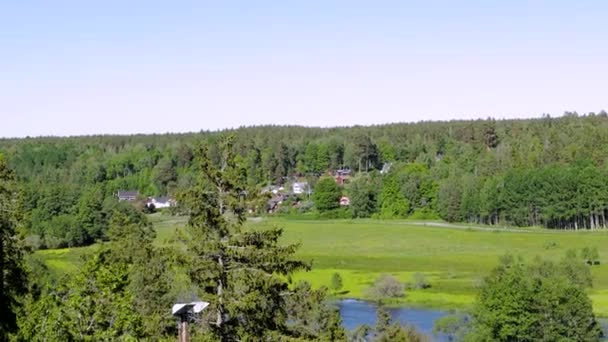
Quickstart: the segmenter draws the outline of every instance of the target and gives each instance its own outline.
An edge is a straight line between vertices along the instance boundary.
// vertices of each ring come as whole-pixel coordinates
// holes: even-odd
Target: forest
[[[177,327],[167,308],[176,301],[205,300],[211,304],[201,317],[191,317],[193,341],[279,340],[292,341],[422,341],[426,338],[413,329],[392,322],[381,309],[377,325],[346,332],[338,312],[328,301],[329,288],[314,288],[307,282],[291,283],[294,273],[311,270],[311,263],[295,257],[300,244],[283,244],[281,228],[250,229],[243,226],[249,215],[267,215],[267,195],[261,190],[269,185],[286,185],[299,179],[312,184],[312,196],[304,194],[286,202],[275,215],[313,215],[319,217],[440,219],[493,225],[540,226],[553,229],[596,229],[605,227],[608,174],[607,164],[608,115],[602,113],[581,115],[572,112],[558,118],[437,122],[342,128],[247,127],[225,132],[204,132],[188,134],[27,138],[0,140],[0,306],[0,340],[170,340],[177,334]],[[535,340],[543,336],[597,341],[602,335],[586,291],[592,286],[591,264],[570,251],[559,264],[535,258],[531,263],[508,256],[480,283],[478,299],[465,320],[445,329],[445,334],[460,334],[472,341]],[[154,245],[155,231],[147,217],[143,202],[118,201],[117,192],[123,190],[138,190],[141,197],[167,195],[176,199],[178,204],[166,213],[187,216],[187,225],[166,245]],[[57,277],[30,251],[96,244],[75,272]],[[343,186],[329,176],[336,170],[352,169],[352,178]],[[350,206],[340,206],[340,196],[350,196]],[[402,283],[397,288],[396,296],[403,296]]]
[[[264,186],[287,184],[298,179],[305,179],[314,187],[319,178],[338,169],[351,169],[355,177],[338,190],[351,198],[350,208],[325,217],[426,218],[497,225],[538,226],[554,229],[592,229],[605,227],[608,207],[608,116],[603,112],[587,114],[565,113],[562,117],[513,120],[493,120],[404,123],[361,127],[316,128],[281,126],[244,127],[233,130],[237,157],[246,170],[248,193],[258,193]],[[117,192],[121,190],[137,190],[142,197],[164,195],[175,196],[192,185],[197,171],[193,158],[194,142],[204,141],[209,144],[209,157],[216,162],[220,157],[218,140],[223,132],[202,131],[198,133],[118,136],[44,137],[0,140],[0,149],[16,174],[24,195],[24,227],[31,245],[37,248],[84,246],[105,238],[114,207]],[[298,205],[281,208],[284,213],[317,210],[308,198],[297,198]],[[250,204],[253,212],[265,213],[264,202]],[[387,174],[378,172],[386,165],[391,166]]]

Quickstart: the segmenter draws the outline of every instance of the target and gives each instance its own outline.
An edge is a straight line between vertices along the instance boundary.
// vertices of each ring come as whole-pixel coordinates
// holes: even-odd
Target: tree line
[[[310,269],[310,264],[295,257],[298,246],[280,244],[281,228],[244,229],[243,225],[249,203],[242,194],[248,188],[246,167],[240,162],[234,146],[234,140],[228,136],[219,141],[220,156],[216,162],[211,157],[210,145],[204,143],[193,148],[194,164],[197,170],[192,185],[177,194],[189,214],[188,227],[177,235],[174,246],[158,247],[153,244],[155,232],[145,215],[131,204],[118,205],[110,212],[106,239],[87,255],[81,268],[58,279],[51,276],[45,266],[24,248],[21,225],[25,220],[23,207],[26,200],[15,175],[0,154],[0,329],[0,340],[30,341],[35,340],[67,341],[78,340],[174,340],[178,328],[169,310],[172,303],[195,299],[207,301],[211,305],[200,315],[190,317],[193,341],[232,341],[249,340],[272,341],[424,341],[425,337],[412,328],[392,323],[386,312],[381,310],[375,327],[364,326],[349,334],[342,327],[338,310],[327,301],[328,288],[313,289],[305,282],[292,284],[289,277],[296,271]],[[592,285],[589,267],[595,263],[597,253],[587,249],[580,255],[567,255],[562,263],[553,263],[538,259],[526,264],[522,260],[508,257],[484,280],[470,318],[444,328],[447,334],[463,334],[465,340],[530,341],[542,338],[597,341],[602,335],[585,290]],[[394,174],[381,179],[392,185],[400,183]],[[384,185],[380,197],[398,194]],[[405,163],[404,169],[417,174],[421,169]]]
[[[228,131],[235,134],[234,146],[236,157],[246,170],[248,192],[254,192],[269,184],[285,184],[297,178],[306,178],[313,186],[320,176],[334,170],[348,168],[361,178],[371,178],[342,190],[364,204],[353,209],[352,216],[404,217],[411,216],[492,224],[537,225],[560,229],[590,229],[604,226],[606,201],[603,197],[608,149],[608,116],[603,112],[583,115],[571,112],[555,119],[546,115],[538,119],[457,121],[328,128],[285,126],[244,127]],[[0,150],[6,157],[24,193],[24,229],[32,236],[33,244],[42,247],[82,246],[105,238],[118,190],[137,190],[143,196],[174,195],[194,184],[197,167],[194,162],[193,142],[200,140],[208,142],[210,160],[218,161],[221,156],[219,141],[222,132],[203,131],[199,133],[119,136],[47,137],[16,139],[0,139]],[[390,174],[383,178],[373,176],[386,164],[394,165]],[[378,191],[357,191],[371,185]]]
[[[246,185],[246,175],[233,154],[232,139],[228,137],[221,142],[222,155],[217,164],[209,159],[206,144],[195,147],[195,162],[199,170],[193,186],[178,195],[188,209],[189,217],[187,228],[178,234],[175,241],[179,246],[156,247],[153,243],[155,232],[145,215],[131,205],[113,211],[106,240],[87,254],[82,267],[59,278],[51,277],[45,266],[24,248],[18,228],[22,218],[22,196],[18,189],[15,175],[0,154],[0,313],[0,341],[23,341],[42,340],[49,341],[152,340],[161,341],[174,340],[177,333],[177,323],[170,310],[172,303],[205,300],[210,304],[201,314],[189,316],[192,341],[344,341],[356,339],[342,328],[338,309],[327,302],[327,288],[313,289],[307,282],[291,283],[290,278],[294,271],[311,269],[309,264],[294,257],[298,245],[286,245],[278,243],[283,231],[279,228],[244,229],[245,205],[241,195]],[[365,341],[383,341],[392,336],[401,336],[397,341],[421,341],[423,337],[413,329],[407,329],[388,320]]]

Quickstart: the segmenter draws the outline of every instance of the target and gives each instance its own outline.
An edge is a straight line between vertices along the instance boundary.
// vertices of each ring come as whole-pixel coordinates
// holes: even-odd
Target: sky
[[[509,1],[462,0],[388,1],[327,0],[319,1],[165,1],[145,0],[32,1],[0,0],[0,137],[62,135],[187,132],[266,124],[328,126],[480,118],[518,118],[561,115],[564,111],[595,112],[608,108],[608,1],[513,0]]]

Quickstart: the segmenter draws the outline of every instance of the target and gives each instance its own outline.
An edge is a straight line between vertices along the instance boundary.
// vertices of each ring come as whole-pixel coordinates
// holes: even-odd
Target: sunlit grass
[[[329,286],[333,272],[340,272],[344,282],[342,297],[367,298],[366,291],[378,276],[388,272],[404,282],[413,282],[413,274],[417,272],[423,273],[432,286],[427,290],[407,290],[404,298],[399,300],[398,304],[447,308],[460,308],[470,306],[475,298],[476,286],[481,280],[498,262],[500,256],[510,253],[528,258],[539,256],[555,260],[562,258],[568,249],[580,249],[587,246],[598,248],[602,264],[593,267],[594,287],[590,292],[596,313],[608,317],[608,232],[556,232],[534,229],[523,232],[498,232],[416,225],[410,222],[362,220],[298,221],[272,219],[259,222],[248,222],[249,227],[261,228],[273,225],[285,228],[283,243],[301,243],[297,257],[312,262],[313,271],[296,273],[292,280],[308,280],[315,286]],[[50,268],[57,272],[67,272],[75,270],[87,248],[37,251]],[[156,244],[164,244],[175,234],[176,228],[186,226],[186,218],[159,214],[149,216],[157,232]]]

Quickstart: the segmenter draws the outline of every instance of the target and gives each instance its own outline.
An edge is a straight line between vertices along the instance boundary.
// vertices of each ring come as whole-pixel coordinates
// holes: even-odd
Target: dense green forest
[[[362,127],[314,128],[290,126],[245,127],[234,130],[236,156],[246,169],[248,193],[256,192],[266,185],[288,183],[305,178],[314,186],[320,176],[338,169],[351,168],[355,176],[340,191],[352,199],[349,212],[340,216],[391,218],[395,217],[440,218],[450,221],[463,221],[498,225],[537,226],[559,229],[592,229],[605,226],[608,206],[608,116],[603,112],[583,115],[568,113],[558,119],[547,116],[538,119],[431,122],[392,124]],[[220,132],[201,132],[186,134],[111,136],[50,137],[0,140],[0,149],[16,173],[24,194],[25,229],[32,245],[47,248],[86,245],[106,237],[118,190],[138,190],[142,196],[175,195],[193,185],[197,168],[193,160],[195,141],[209,142],[209,157],[216,162],[220,157],[219,143]],[[307,205],[307,198],[302,198],[298,211],[315,210],[313,204]],[[263,202],[251,204],[251,210],[264,213]],[[393,165],[388,173],[381,175],[379,171],[385,165]]]
[[[313,186],[313,194],[296,196],[278,213],[323,214],[327,217],[432,218],[493,224],[538,225],[563,229],[594,229],[605,225],[607,171],[603,142],[607,134],[608,116],[604,114],[507,121],[490,120],[407,124],[346,128],[261,127],[243,128],[227,134],[216,132],[176,135],[39,138],[1,141],[0,163],[0,340],[173,340],[178,328],[168,309],[173,303],[201,299],[211,304],[199,317],[190,317],[193,341],[281,340],[290,341],[422,341],[426,339],[412,328],[391,323],[388,315],[381,309],[376,327],[363,326],[352,333],[344,330],[338,310],[327,301],[328,289],[290,281],[295,272],[310,270],[311,264],[296,257],[299,244],[281,244],[282,228],[245,229],[246,216],[265,213],[268,197],[260,190],[268,184],[284,184],[306,178]],[[536,340],[542,336],[597,341],[602,335],[586,292],[592,285],[590,263],[569,252],[560,264],[534,259],[530,264],[509,256],[482,282],[477,302],[469,315],[449,317],[439,331],[473,341]],[[187,228],[178,232],[168,246],[154,245],[155,231],[144,213],[143,202],[117,201],[118,190],[137,189],[142,196],[170,194],[180,204],[170,210],[188,216]],[[28,252],[32,249],[82,245],[101,242],[86,255],[81,268],[57,278],[38,258]],[[329,175],[334,169],[352,168],[354,176],[343,186]],[[340,206],[342,194],[352,199],[348,207]],[[403,295],[403,285],[398,283],[398,295]]]

